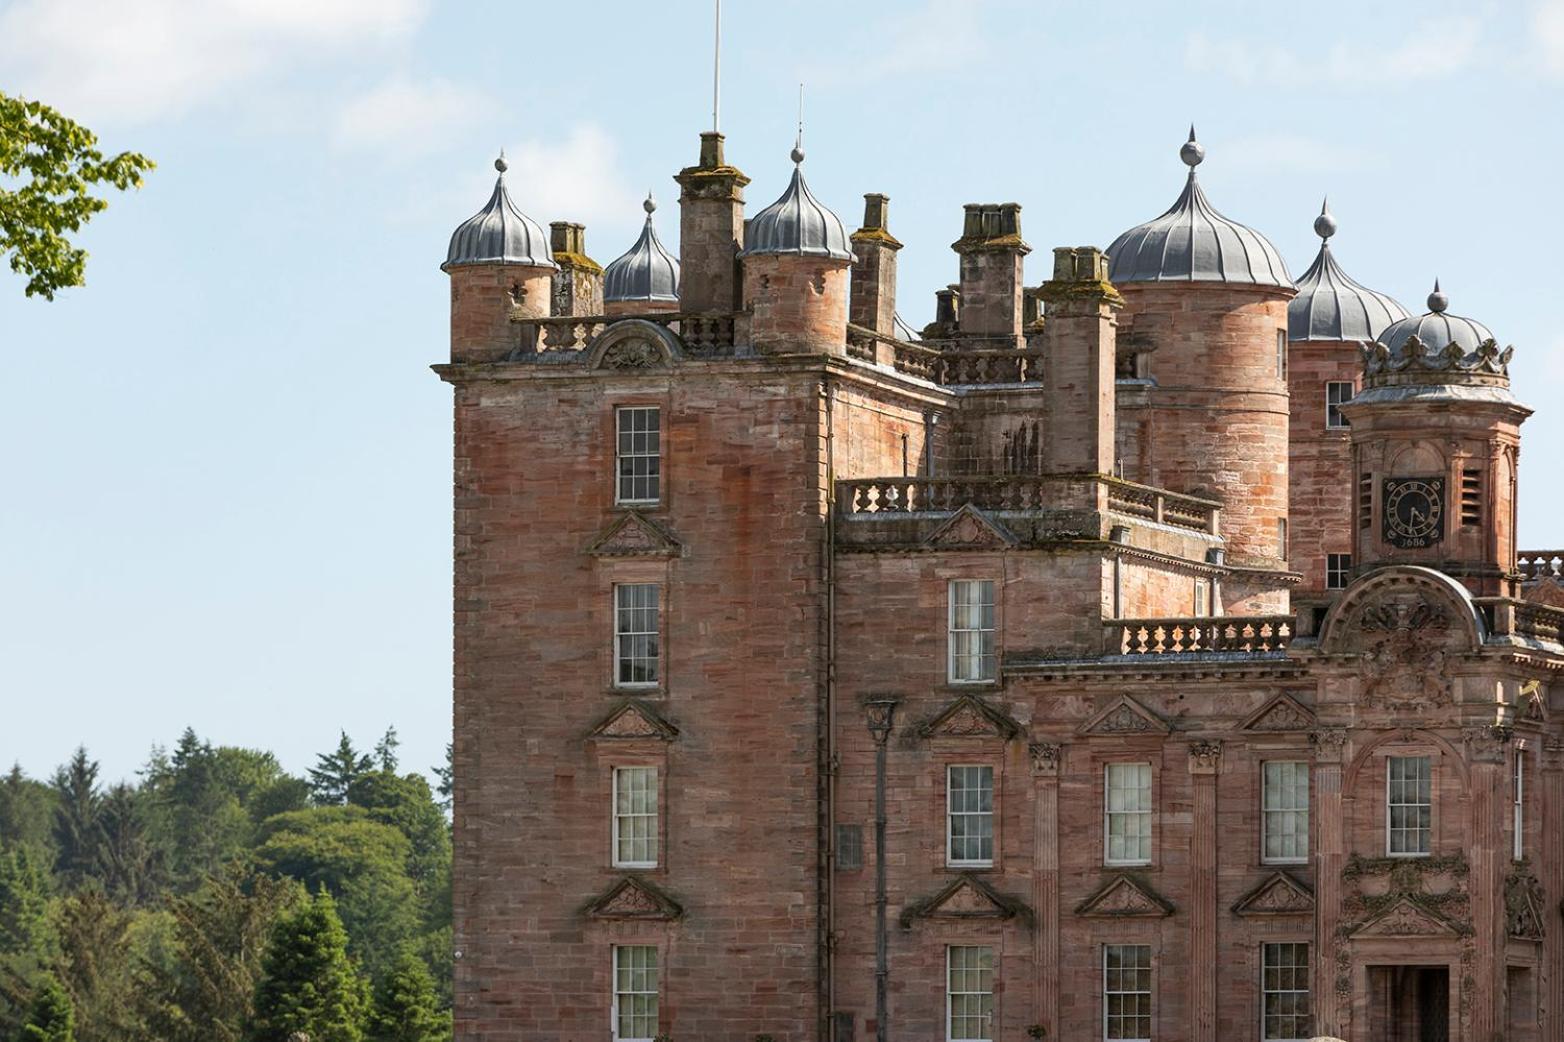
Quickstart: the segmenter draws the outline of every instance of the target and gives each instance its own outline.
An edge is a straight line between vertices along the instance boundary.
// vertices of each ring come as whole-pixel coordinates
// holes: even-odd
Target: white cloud
[[[1531,35],[1539,51],[1543,69],[1547,74],[1556,77],[1564,77],[1564,0],[1545,0],[1534,5],[1531,20]]]
[[[49,0],[17,0],[0,13],[0,66],[7,68],[7,88],[45,101],[87,119],[145,121],[183,112],[228,94],[257,77],[307,60],[379,48],[408,37],[423,20],[428,0]]]
[[[1185,63],[1195,72],[1222,74],[1244,84],[1267,84],[1291,88],[1322,82],[1342,86],[1397,85],[1450,76],[1472,65],[1477,55],[1484,24],[1476,17],[1466,16],[1423,21],[1402,41],[1385,47],[1345,42],[1333,43],[1322,54],[1315,50],[1297,52],[1243,38],[1214,39],[1198,32],[1186,40]]]
[[[397,76],[347,101],[337,115],[333,141],[341,148],[383,150],[406,157],[434,151],[461,137],[465,131],[495,111],[495,101],[481,90],[438,78],[422,81]]]
[[[1344,148],[1302,135],[1279,133],[1249,136],[1223,143],[1220,148],[1222,167],[1238,170],[1271,172],[1283,170],[1307,173],[1322,173],[1360,169],[1374,164],[1377,158],[1370,154]]]
[[[505,151],[509,169],[506,177],[513,198],[524,212],[541,222],[566,219],[590,225],[600,223],[613,227],[639,222],[639,203],[643,193],[629,186],[619,164],[617,143],[595,124],[583,124],[573,128],[563,140],[529,140]]]
[[[834,83],[849,80],[855,82],[908,74],[920,75],[963,67],[980,53],[982,38],[979,21],[986,0],[925,0],[920,6],[898,17],[889,18],[878,28],[876,47],[867,52],[854,48],[851,59],[841,55],[828,63],[813,64],[803,71],[804,82],[811,84]]]

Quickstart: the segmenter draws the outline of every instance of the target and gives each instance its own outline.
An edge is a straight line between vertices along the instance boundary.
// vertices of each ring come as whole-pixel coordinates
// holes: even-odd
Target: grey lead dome
[[[1493,340],[1493,335],[1485,325],[1467,317],[1445,314],[1449,301],[1436,280],[1433,291],[1428,298],[1429,311],[1421,316],[1404,318],[1387,327],[1376,340],[1394,353],[1400,351],[1411,337],[1416,336],[1421,344],[1425,355],[1435,355],[1454,344],[1468,353],[1475,352],[1482,343]]]
[[[1394,322],[1409,317],[1409,312],[1393,298],[1359,284],[1343,271],[1332,254],[1327,240],[1336,232],[1337,224],[1325,205],[1313,225],[1323,240],[1318,255],[1296,284],[1298,294],[1288,305],[1288,333],[1290,341],[1372,341]]]
[[[604,302],[633,302],[640,301],[677,302],[680,270],[678,259],[663,246],[654,229],[652,215],[657,206],[649,194],[643,206],[647,214],[641,235],[631,249],[608,265],[604,274]]]
[[[854,259],[848,233],[840,218],[818,201],[809,190],[801,172],[802,150],[795,148],[795,169],[789,186],[780,198],[760,212],[749,222],[745,233],[746,247],[741,256],[774,255],[797,255],[820,256],[847,261]]]
[[[1220,214],[1208,201],[1193,169],[1205,159],[1205,152],[1191,127],[1189,140],[1181,147],[1180,157],[1191,169],[1183,192],[1171,208],[1157,218],[1122,233],[1109,247],[1109,280],[1115,283],[1153,281],[1207,281],[1292,287],[1292,279],[1278,250],[1259,233]]]
[[[503,263],[555,269],[548,235],[539,225],[520,211],[510,199],[504,180],[506,165],[502,155],[494,164],[499,173],[492,195],[483,209],[460,225],[452,235],[443,269],[474,264]]]

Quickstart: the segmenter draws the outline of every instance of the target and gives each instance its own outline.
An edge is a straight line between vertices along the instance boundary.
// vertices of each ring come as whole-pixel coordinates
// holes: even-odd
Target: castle
[[[455,396],[455,1023],[458,1042],[1093,1040],[1564,1041],[1564,637],[1564,553],[1516,551],[1519,430],[1530,411],[1511,395],[1507,348],[1435,290],[1422,316],[1348,278],[1331,251],[1334,218],[1319,214],[1320,253],[1299,280],[1264,236],[1216,211],[1196,175],[1206,152],[1190,132],[1183,190],[1168,211],[1099,248],[1056,248],[1028,286],[1019,205],[968,204],[956,242],[960,281],[937,295],[936,321],[915,333],[897,317],[896,240],[884,195],[869,194],[856,232],[809,192],[801,150],[780,198],[746,218],[746,175],[725,161],[722,135],[706,133],[680,184],[677,256],[660,241],[650,200],[642,237],[606,270],[587,256],[582,226],[528,219],[504,182],[449,242],[451,360],[435,367]]]

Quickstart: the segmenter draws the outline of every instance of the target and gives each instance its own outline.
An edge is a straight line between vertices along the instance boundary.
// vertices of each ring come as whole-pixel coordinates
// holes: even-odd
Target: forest
[[[0,779],[0,1042],[447,1042],[451,1037],[450,764],[432,769],[435,782],[400,768],[394,728],[364,753],[346,735],[301,778],[287,773],[269,751],[213,745],[188,728],[171,749],[155,747],[134,783],[104,784],[88,751],[81,748],[48,779],[31,778],[16,765]]]

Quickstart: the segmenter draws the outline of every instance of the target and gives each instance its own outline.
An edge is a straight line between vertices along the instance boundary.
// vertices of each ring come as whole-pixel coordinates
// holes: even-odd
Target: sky
[[[676,170],[692,163],[711,117],[710,2],[434,3],[430,0],[0,0],[0,91],[42,99],[92,127],[108,151],[141,150],[159,163],[142,190],[117,197],[86,231],[87,285],[47,302],[22,296],[22,280],[0,268],[0,758],[42,776],[84,743],[110,779],[126,778],[188,725],[213,742],[267,748],[301,772],[345,730],[365,747],[394,725],[409,770],[442,763],[450,717],[450,390],[427,369],[447,354],[447,278],[438,270],[451,229],[485,203],[502,146],[513,198],[534,219],[584,221],[589,253],[605,264],[634,241],[645,191],[655,192],[662,240],[677,243]],[[887,192],[900,254],[900,312],[916,327],[932,319],[934,290],[954,280],[963,202],[1020,201],[1035,284],[1054,245],[1108,244],[1120,231],[1163,212],[1183,186],[1177,151],[1193,121],[1208,152],[1200,177],[1216,207],[1267,234],[1299,275],[1318,248],[1310,226],[1326,192],[1341,227],[1332,248],[1350,275],[1418,310],[1437,275],[1455,312],[1480,319],[1517,352],[1511,371],[1519,398],[1542,410],[1523,430],[1521,544],[1564,546],[1564,483],[1554,479],[1564,435],[1564,323],[1559,320],[1560,167],[1564,167],[1564,2],[1219,2],[1086,4],[1019,0],[727,0],[724,12],[722,123],[729,160],[748,174],[751,213],[782,193],[804,82],[806,170],[813,192],[856,228],[865,192]]]

